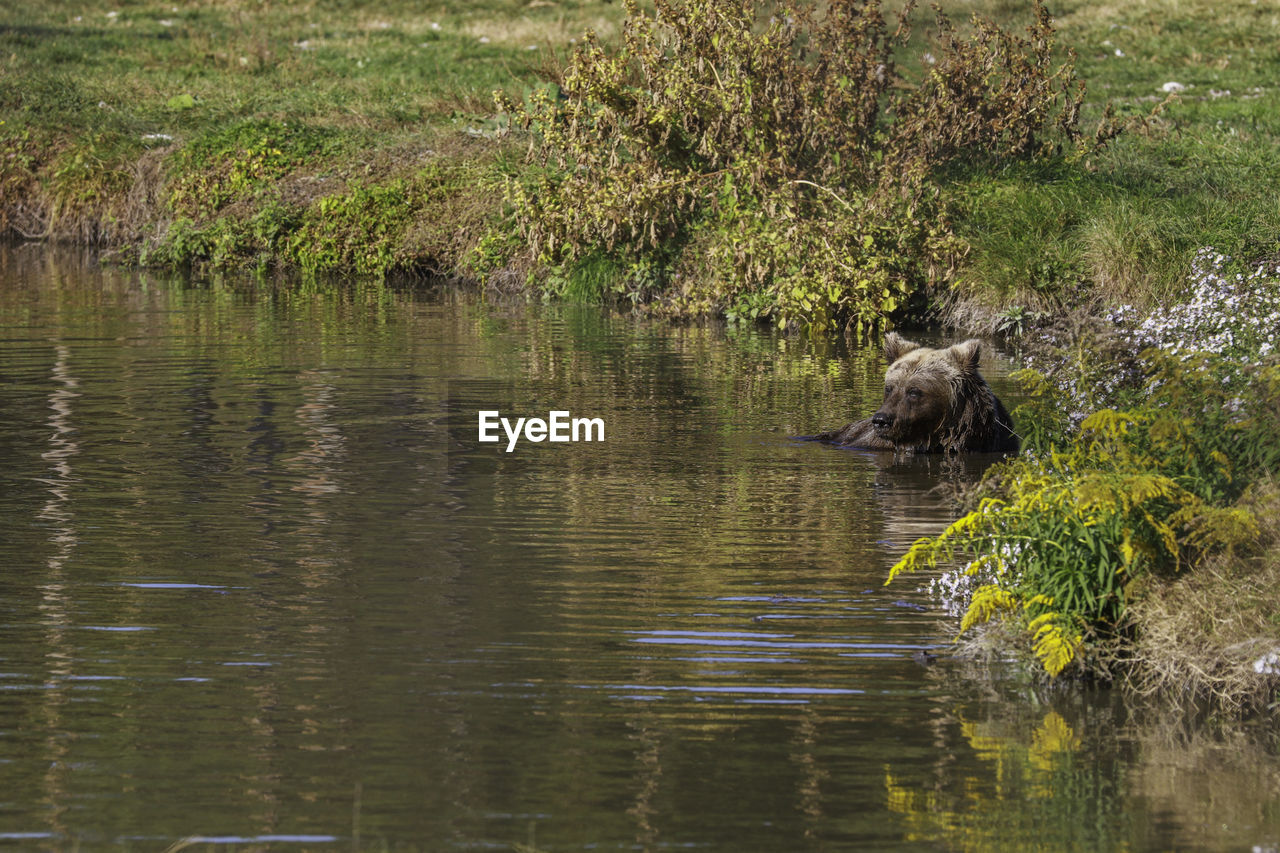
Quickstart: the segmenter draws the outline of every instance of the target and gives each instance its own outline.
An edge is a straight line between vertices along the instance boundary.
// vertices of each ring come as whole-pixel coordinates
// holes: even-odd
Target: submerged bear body
[[[911,450],[921,453],[992,452],[1017,453],[1020,443],[1008,412],[978,372],[981,343],[974,338],[944,349],[926,348],[890,332],[885,341],[885,357],[891,363],[886,372],[884,402],[873,416],[808,438],[837,445],[878,450]]]

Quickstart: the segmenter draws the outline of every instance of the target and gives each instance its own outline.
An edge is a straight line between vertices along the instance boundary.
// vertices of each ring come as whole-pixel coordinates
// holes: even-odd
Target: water
[[[584,306],[487,305],[467,294],[348,285],[283,289],[237,280],[197,281],[119,272],[33,247],[0,249],[0,840],[19,850],[162,850],[187,838],[199,850],[434,850],[1271,849],[1280,843],[1280,764],[1250,742],[1140,725],[1109,692],[1035,688],[1010,671],[960,664],[947,656],[955,624],[913,581],[882,586],[888,567],[917,536],[941,529],[952,511],[934,487],[973,480],[981,461],[895,460],[790,440],[873,409],[883,369],[875,353],[829,349],[765,333],[637,322]],[[604,443],[478,444],[479,410],[545,418],[553,408],[605,421]],[[985,368],[999,389],[1007,365],[995,358]]]

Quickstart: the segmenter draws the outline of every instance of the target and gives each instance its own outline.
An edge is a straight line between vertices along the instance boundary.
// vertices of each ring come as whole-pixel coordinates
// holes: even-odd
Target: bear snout
[[[893,414],[882,411],[877,411],[871,418],[872,425],[878,431],[882,432],[888,430],[893,424],[895,419]]]

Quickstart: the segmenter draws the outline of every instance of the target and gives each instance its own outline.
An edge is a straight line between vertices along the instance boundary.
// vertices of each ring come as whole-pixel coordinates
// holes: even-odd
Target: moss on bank
[[[315,154],[305,151],[288,154],[289,128],[266,127],[251,147],[224,149],[194,169],[186,169],[170,191],[164,222],[119,249],[116,257],[150,266],[292,268],[307,274],[339,272],[382,277],[394,272],[453,277],[466,272],[484,237],[493,231],[501,210],[502,161],[493,156],[492,144],[450,136],[422,139],[377,154],[357,168],[315,169]]]

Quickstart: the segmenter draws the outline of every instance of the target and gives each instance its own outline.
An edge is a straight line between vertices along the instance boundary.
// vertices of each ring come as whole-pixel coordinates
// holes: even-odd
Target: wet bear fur
[[[982,343],[974,338],[944,349],[926,348],[890,332],[885,338],[884,353],[889,365],[885,378],[885,398],[879,410],[870,417],[810,438],[840,446],[925,453],[992,452],[1016,453],[1020,445],[1009,414],[978,371]]]

